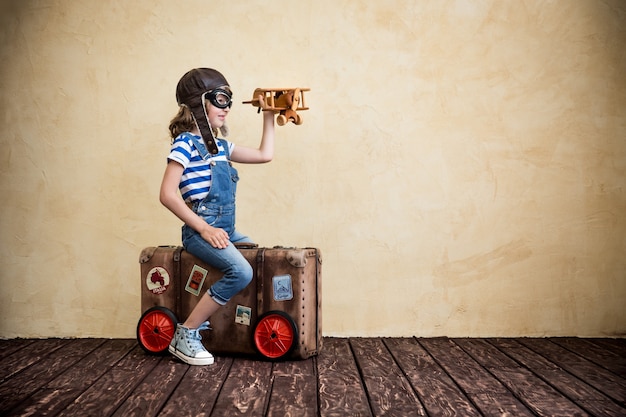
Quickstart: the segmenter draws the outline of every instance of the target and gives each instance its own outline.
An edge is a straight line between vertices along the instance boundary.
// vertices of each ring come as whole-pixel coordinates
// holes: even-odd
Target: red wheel
[[[161,354],[166,352],[170,343],[174,336],[177,324],[177,319],[172,311],[164,307],[158,306],[149,309],[144,312],[139,321],[137,328],[137,339],[139,344],[146,352],[154,354]]]
[[[287,356],[297,344],[297,330],[296,325],[292,318],[284,312],[280,311],[271,311],[262,315],[255,327],[254,334],[254,345],[260,354],[269,359],[276,360]]]

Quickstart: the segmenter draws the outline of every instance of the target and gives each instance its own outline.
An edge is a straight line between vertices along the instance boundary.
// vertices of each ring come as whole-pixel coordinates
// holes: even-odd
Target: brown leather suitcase
[[[254,271],[252,282],[210,318],[211,330],[202,332],[203,344],[211,353],[257,355],[269,359],[304,359],[317,354],[321,348],[322,340],[321,311],[321,254],[317,248],[260,248],[254,245],[237,245],[240,251],[252,266]],[[146,247],[140,255],[141,283],[141,303],[142,315],[137,327],[137,339],[143,349],[152,353],[165,353],[174,333],[177,322],[186,318],[209,287],[224,274],[204,263],[179,246]]]

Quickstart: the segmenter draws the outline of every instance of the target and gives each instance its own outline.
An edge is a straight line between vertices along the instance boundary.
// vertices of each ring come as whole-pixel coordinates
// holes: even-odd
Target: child
[[[213,363],[213,356],[203,347],[199,331],[209,328],[208,318],[236,294],[248,285],[252,278],[253,272],[250,265],[232,243],[251,241],[235,229],[235,196],[238,174],[230,161],[242,163],[264,163],[272,160],[274,152],[274,113],[269,111],[263,112],[263,127],[260,145],[257,149],[234,145],[224,139],[216,139],[219,130],[224,138],[228,134],[225,121],[232,104],[232,92],[224,76],[216,70],[207,68],[196,68],[186,73],[179,81],[175,92],[180,111],[171,121],[169,128],[173,142],[160,190],[160,202],[184,222],[182,229],[182,244],[187,251],[223,272],[224,276],[205,293],[184,323],[178,325],[169,349],[172,354],[190,365],[207,365]]]

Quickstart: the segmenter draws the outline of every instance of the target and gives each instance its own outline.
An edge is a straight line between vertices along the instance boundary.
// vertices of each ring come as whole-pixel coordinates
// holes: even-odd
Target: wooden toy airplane
[[[251,104],[256,107],[259,107],[259,111],[264,110],[274,111],[279,113],[277,120],[277,124],[282,126],[290,121],[297,125],[302,124],[303,120],[297,111],[308,110],[304,101],[304,92],[311,90],[308,88],[275,88],[269,89],[258,88],[254,91],[252,100],[242,102],[245,104]],[[263,102],[260,99],[262,96]]]

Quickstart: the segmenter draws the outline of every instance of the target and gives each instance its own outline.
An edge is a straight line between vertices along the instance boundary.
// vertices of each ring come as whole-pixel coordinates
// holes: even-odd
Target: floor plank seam
[[[541,416],[536,411],[534,406],[525,398],[517,393],[509,384],[500,377],[491,369],[487,366],[473,353],[463,346],[457,343],[458,346],[473,360],[481,366],[481,368],[504,388],[514,398],[521,404],[531,413],[536,416]],[[492,346],[486,339],[483,339]]]
[[[594,416],[593,410],[587,409],[581,401],[573,397],[565,391],[562,387],[543,376],[536,370],[532,367],[521,362],[500,347],[493,346],[516,363],[522,368],[526,369],[539,380],[543,382],[569,401],[573,405]],[[578,376],[570,372],[549,358],[535,347],[533,350],[532,343],[525,344],[514,341],[516,343],[548,361],[558,371],[566,374],[571,378],[577,380],[588,388],[596,392],[600,395],[604,396],[604,394],[578,377]]]
[[[232,368],[234,364],[234,360],[231,360],[227,370],[224,377],[220,382],[219,386],[212,404],[211,405],[211,411],[208,416],[209,417],[213,417],[214,414],[213,414],[217,404],[223,392],[224,387],[228,378],[231,374]],[[218,417],[222,417],[220,416],[215,416]]]
[[[591,358],[587,356],[583,356],[578,352],[571,349],[573,348],[566,346],[568,344],[558,343],[558,338],[550,338],[549,340],[571,353],[576,355],[592,363],[597,366],[602,368],[616,376],[620,378],[624,378],[624,376],[617,373],[612,369],[609,368],[602,363]],[[595,346],[601,348],[592,341],[585,340],[586,343],[590,343]]]
[[[372,397],[367,386],[365,382],[364,373],[361,365],[357,359],[357,356],[354,349],[351,339],[348,339],[348,345],[350,349],[350,353],[353,361],[357,369],[359,376],[361,386],[365,394],[368,401],[369,410],[370,412],[370,416],[374,416],[376,415],[373,408],[372,403]]]
[[[563,367],[560,363],[556,362],[537,347],[533,348],[532,344],[520,343],[536,354],[544,358],[563,372],[567,373],[571,377],[579,381],[587,387],[601,396],[623,407],[625,404],[620,404],[618,400],[607,395],[595,386],[587,382],[578,375],[570,370]],[[577,404],[577,400],[569,396],[562,390],[556,387],[554,387],[557,391]],[[571,352],[568,348],[567,350],[584,361],[593,363],[576,352]],[[550,343],[564,349],[563,347],[549,339],[545,339]],[[554,385],[552,382],[540,377],[543,380],[548,384],[552,386]],[[594,363],[597,366],[603,369],[604,368]],[[532,372],[535,372],[531,369]]]
[[[446,376],[454,383],[456,387],[462,394],[465,398],[474,408],[478,413],[482,414],[478,405],[472,400],[468,394],[459,384],[456,378],[452,375],[449,372],[443,364],[436,357],[430,349],[418,340],[418,343],[424,351],[426,351],[430,357],[433,361]],[[454,343],[451,339],[445,338],[440,338],[449,342]]]
[[[385,339],[389,338],[383,338],[383,343],[391,356],[393,360],[396,365],[400,370],[403,376],[407,381],[413,392],[427,416],[429,415],[428,411],[424,402],[424,400],[418,391],[410,377],[405,370],[401,365],[397,357],[389,347],[388,343]],[[416,337],[412,337],[413,342],[419,345]]]

